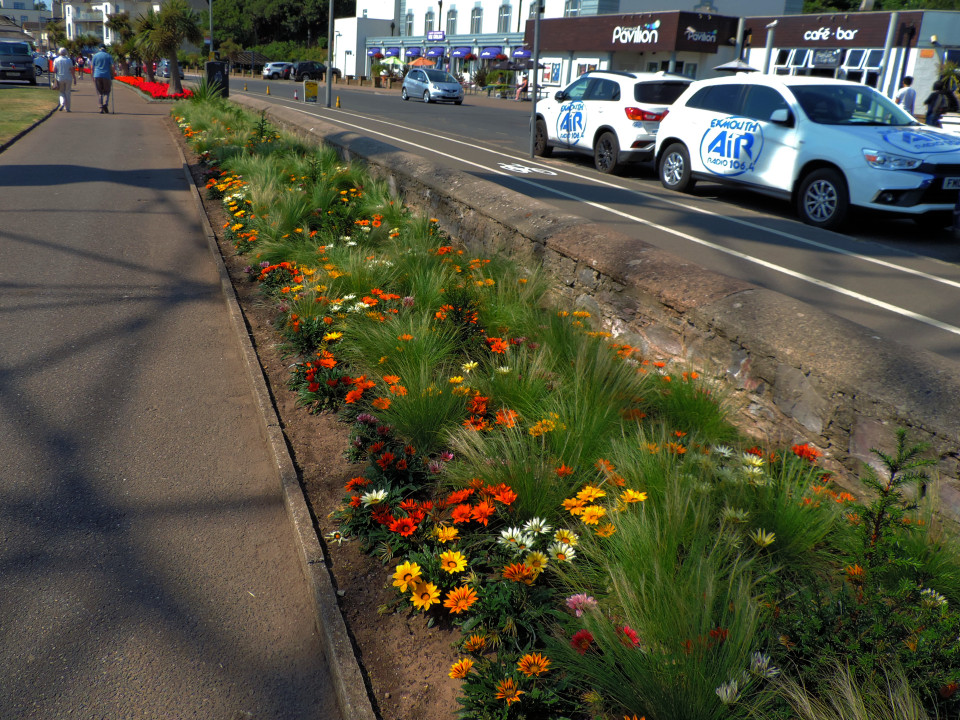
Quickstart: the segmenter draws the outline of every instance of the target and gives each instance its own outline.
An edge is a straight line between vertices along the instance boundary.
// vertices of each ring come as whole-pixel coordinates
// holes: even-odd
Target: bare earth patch
[[[273,399],[319,533],[329,559],[341,609],[372,692],[375,708],[384,720],[446,720],[454,715],[460,683],[447,677],[448,668],[458,658],[452,644],[460,637],[456,630],[439,626],[427,628],[425,616],[403,608],[391,613],[397,599],[389,577],[393,569],[362,553],[356,541],[328,544],[322,537],[336,528],[329,515],[343,500],[345,483],[364,469],[347,461],[349,427],[329,414],[315,415],[296,405],[294,394],[287,386],[292,358],[283,358],[277,345],[279,337],[272,324],[277,312],[264,302],[243,268],[258,264],[255,258],[238,255],[232,244],[223,240],[221,230],[230,217],[219,202],[207,200],[204,187],[208,177],[176,126],[172,126],[192,172],[233,284]]]

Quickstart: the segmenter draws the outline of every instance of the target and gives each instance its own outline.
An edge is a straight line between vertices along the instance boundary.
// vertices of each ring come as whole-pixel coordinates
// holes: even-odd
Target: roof
[[[254,51],[244,51],[237,54],[233,62],[240,65],[264,65],[270,62],[269,58],[266,56]]]

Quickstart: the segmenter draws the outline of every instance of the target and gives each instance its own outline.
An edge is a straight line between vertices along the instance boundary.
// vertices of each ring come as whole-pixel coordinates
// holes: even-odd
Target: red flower
[[[617,628],[617,632],[620,637],[621,643],[628,647],[636,647],[641,643],[637,633],[627,625],[625,625],[621,628]]]
[[[364,477],[361,476],[352,478],[348,481],[345,487],[348,492],[353,492],[370,484],[372,482]]]
[[[394,520],[389,526],[389,530],[399,534],[404,537],[411,535],[417,530],[417,526],[411,518],[407,517]]]
[[[473,513],[473,509],[471,505],[467,504],[460,504],[452,512],[452,522],[455,524],[469,522]]]
[[[495,511],[495,507],[486,501],[481,501],[472,509],[472,517],[478,522],[485,526],[488,524],[488,518]]]
[[[376,464],[383,470],[385,470],[394,462],[395,456],[390,452],[385,452],[376,460]]]
[[[794,445],[792,448],[792,452],[797,456],[812,463],[816,462],[817,459],[822,456],[822,453],[807,443],[800,445]]]
[[[457,504],[462,503],[474,493],[474,488],[466,488],[455,491],[449,494],[443,504],[446,506],[456,505]]]
[[[468,400],[468,413],[475,415],[482,415],[486,413],[487,409],[487,405],[489,398],[477,394]]]
[[[510,505],[517,499],[518,495],[508,486],[502,483],[494,489],[493,499],[502,503],[505,505]]]
[[[584,655],[594,641],[593,635],[587,629],[581,629],[571,637],[571,645],[579,654]]]

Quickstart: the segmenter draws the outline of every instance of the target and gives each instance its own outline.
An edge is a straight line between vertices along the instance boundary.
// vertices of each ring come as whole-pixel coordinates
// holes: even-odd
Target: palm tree
[[[154,64],[161,53],[154,39],[157,27],[157,14],[151,9],[145,14],[138,15],[135,25],[135,34],[133,42],[136,53],[140,60],[147,77],[147,82],[155,82],[154,71]]]
[[[67,38],[65,27],[64,23],[62,19],[51,19],[46,24],[44,29],[51,41],[51,45],[55,47],[63,46],[64,42]]]
[[[192,9],[186,0],[166,0],[156,15],[156,25],[150,34],[152,43],[156,46],[160,56],[168,58],[170,67],[170,83],[169,94],[181,94],[182,90],[177,52],[185,40],[197,45],[203,41],[203,34],[200,28],[200,19],[198,13]]]
[[[132,41],[134,34],[129,14],[124,11],[107,16],[106,27],[115,34],[116,38],[112,46],[118,54],[118,61],[121,66],[123,74],[128,74],[128,56],[132,49]]]

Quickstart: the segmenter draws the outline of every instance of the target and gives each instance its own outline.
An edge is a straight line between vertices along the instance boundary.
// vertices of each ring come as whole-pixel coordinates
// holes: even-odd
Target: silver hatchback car
[[[424,103],[437,102],[452,102],[457,105],[461,105],[464,97],[463,88],[456,78],[446,71],[433,69],[419,68],[411,68],[407,73],[402,84],[401,95],[402,99],[406,101],[413,97],[422,99]]]

